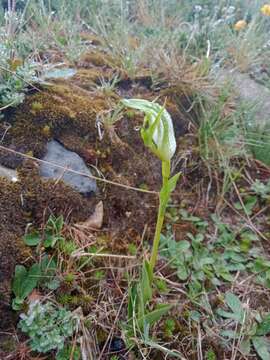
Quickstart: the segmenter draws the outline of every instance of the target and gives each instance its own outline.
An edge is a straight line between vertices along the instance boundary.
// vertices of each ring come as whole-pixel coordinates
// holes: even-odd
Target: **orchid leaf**
[[[164,304],[163,304],[159,306],[159,307],[152,311],[146,314],[142,317],[138,319],[138,323],[140,328],[143,328],[144,323],[149,323],[147,324],[152,325],[160,320],[162,316],[166,314],[172,307],[172,305]]]
[[[141,287],[143,299],[144,304],[146,304],[150,299],[151,301],[152,296],[151,277],[151,272],[148,261],[146,260],[145,260],[142,268],[142,272]]]

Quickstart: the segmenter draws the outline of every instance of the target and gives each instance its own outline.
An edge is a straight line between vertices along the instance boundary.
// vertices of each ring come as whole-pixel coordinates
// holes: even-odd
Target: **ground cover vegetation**
[[[268,98],[270,72],[269,57],[270,3],[258,0],[136,0],[7,0],[2,0],[0,10],[0,166],[17,171],[17,179],[12,181],[0,175],[0,358],[4,360],[47,359],[65,360],[176,359],[222,360],[270,359],[270,102]],[[39,167],[51,139],[80,155],[96,179],[98,191],[94,194],[81,194],[59,179],[49,180],[40,177]]]

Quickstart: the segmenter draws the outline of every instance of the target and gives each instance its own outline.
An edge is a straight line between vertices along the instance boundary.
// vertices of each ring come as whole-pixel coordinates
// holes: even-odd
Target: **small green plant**
[[[54,257],[50,257],[46,253],[41,259],[39,263],[40,271],[41,273],[38,285],[44,288],[46,288],[50,290],[55,290],[59,287],[60,283],[58,278],[56,275],[57,269],[57,265],[55,260]]]
[[[106,95],[111,95],[116,87],[118,82],[120,78],[118,74],[115,74],[111,79],[107,79],[103,77],[101,77],[99,78],[100,84],[100,86],[98,86],[98,89],[104,93]]]
[[[105,271],[101,270],[98,270],[94,272],[94,278],[96,281],[100,281],[105,279],[106,278],[106,274]]]
[[[128,245],[128,251],[130,255],[135,256],[137,253],[137,246],[133,243],[132,243]]]
[[[256,274],[255,281],[256,283],[261,285],[267,288],[270,288],[270,261],[262,256],[257,256],[254,261],[248,264],[248,268],[255,276]]]
[[[209,224],[207,220],[201,219],[201,218],[188,213],[186,210],[182,209],[180,209],[179,213],[181,217],[184,221],[186,221],[190,222],[195,225],[196,229],[199,231],[205,231],[207,228]],[[179,220],[179,217],[178,218]]]
[[[3,40],[0,45],[0,81],[1,85],[0,88],[0,107],[5,106],[15,106],[21,103],[24,99],[24,93],[30,83],[37,80],[35,73],[36,66],[32,63],[25,61],[25,62],[21,59],[13,59],[11,56],[11,50]]]
[[[20,310],[24,302],[34,289],[39,286],[54,290],[58,288],[60,284],[58,279],[55,275],[56,271],[56,264],[53,258],[50,258],[47,254],[41,258],[40,262],[32,265],[28,271],[23,265],[17,265],[15,268],[15,273],[12,286],[12,290],[15,296],[12,302],[12,306],[14,310]]]
[[[205,236],[201,233],[194,235],[188,232],[187,237],[188,240],[175,241],[172,235],[166,236],[168,237],[162,236],[161,241],[161,254],[170,261],[170,267],[174,268],[178,277],[181,281],[186,281],[189,279],[190,288],[194,291],[196,288],[200,292],[203,288],[205,282],[209,282],[214,286],[220,285],[222,280],[229,281],[233,281],[233,272],[239,270],[244,270],[245,268],[246,259],[240,254],[240,249],[236,247],[224,251],[217,245],[215,246],[210,244],[208,245],[205,244]]]
[[[106,130],[112,142],[120,144],[121,142],[120,138],[117,135],[115,131],[115,126],[117,122],[121,120],[122,116],[122,106],[117,106],[114,108],[110,103],[111,108],[110,110],[102,111],[98,114],[96,122],[96,126],[98,131],[99,139],[102,140],[104,136],[104,131]]]
[[[154,279],[155,285],[160,293],[164,293],[164,294],[169,292],[169,291],[166,281],[164,279],[156,278]]]
[[[247,137],[247,144],[248,144],[252,154],[257,159],[268,166],[270,165],[270,144],[269,133],[270,129],[269,127],[269,123],[267,123],[263,126],[259,126],[255,124],[252,128],[251,125],[247,130],[246,139]]]
[[[76,245],[73,241],[64,239],[60,239],[59,244],[59,250],[65,254],[69,256],[78,249]]]
[[[257,204],[257,200],[258,200],[256,196],[245,196],[243,200],[243,206],[240,202],[236,202],[234,205],[234,207],[238,210],[242,210],[244,204],[244,209],[246,214],[249,215],[251,215],[256,204]]]
[[[208,349],[210,350],[207,350],[205,356],[206,356],[206,360],[217,360],[217,358],[215,353],[212,349]]]
[[[171,337],[172,337],[174,332],[176,329],[176,323],[174,319],[172,318],[170,318],[166,320],[164,325],[164,329],[166,337],[170,338]]]
[[[247,356],[251,353],[251,344],[260,358],[260,359],[267,360],[270,358],[269,341],[266,336],[270,333],[270,314],[267,314],[262,317],[259,313],[250,309],[242,304],[238,297],[232,293],[228,292],[225,296],[225,303],[229,309],[229,312],[219,308],[217,311],[218,315],[227,320],[226,324],[228,328],[221,331],[220,335],[232,341],[238,340],[240,349],[243,354]]]
[[[260,196],[263,200],[266,200],[270,198],[270,180],[265,184],[256,179],[254,183],[252,184],[251,189],[255,194]]]
[[[56,360],[70,360],[72,357],[72,360],[80,360],[81,358],[81,354],[79,348],[76,346],[74,346],[66,345],[63,349],[58,352],[56,356]]]
[[[20,317],[19,328],[30,337],[30,346],[33,351],[37,351],[42,353],[46,353],[52,350],[56,350],[59,353],[64,347],[66,340],[74,334],[78,320],[78,316],[63,308],[59,308],[49,301],[43,304],[39,301],[34,301],[30,303],[29,308],[26,314],[21,314]]]
[[[64,279],[65,283],[69,284],[72,283],[73,283],[76,278],[75,274],[71,273],[69,273],[65,275]]]
[[[42,245],[46,248],[52,248],[57,244],[55,243],[63,241],[63,237],[61,235],[62,230],[64,223],[63,216],[59,216],[58,219],[51,215],[48,220],[45,227],[43,234],[41,234],[37,231],[26,234],[23,239],[27,246],[33,246]]]
[[[160,248],[160,255],[167,260],[170,268],[175,269],[175,274],[181,282],[186,282],[188,289],[188,293],[191,298],[195,298],[201,295],[204,290],[208,291],[227,282],[232,282],[236,272],[255,274],[254,278],[255,282],[264,286],[268,287],[270,283],[269,261],[262,254],[257,235],[246,228],[238,232],[233,230],[230,226],[222,222],[215,214],[207,222],[180,209],[181,218],[192,222],[196,230],[196,233],[186,233],[185,239],[177,242],[168,225],[168,231],[166,236],[161,235]],[[210,234],[207,231],[211,225],[215,227],[214,237]],[[178,220],[177,212],[174,213],[172,218]]]
[[[203,109],[204,116],[202,118],[199,124],[198,131],[199,148],[201,157],[209,164],[214,164],[217,160],[221,166],[224,166],[230,159],[243,153],[243,149],[239,145],[239,139],[242,135],[239,128],[240,116],[237,111],[233,112],[226,116],[224,116],[224,109],[230,98],[230,88],[224,88],[219,97],[216,104],[214,104],[208,109]]]
[[[17,265],[15,268],[15,275],[13,280],[12,289],[15,296],[12,302],[12,308],[15,310],[19,310],[22,306],[24,302],[27,297],[34,289],[37,285],[40,279],[41,273],[40,268],[38,264],[34,264],[28,271],[23,265]]]

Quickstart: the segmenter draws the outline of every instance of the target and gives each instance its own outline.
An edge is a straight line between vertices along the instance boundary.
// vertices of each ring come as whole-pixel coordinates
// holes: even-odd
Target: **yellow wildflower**
[[[234,29],[237,31],[240,31],[246,28],[247,24],[248,23],[244,20],[240,20],[234,25]]]
[[[270,4],[265,4],[265,5],[261,7],[261,12],[263,15],[270,16]]]

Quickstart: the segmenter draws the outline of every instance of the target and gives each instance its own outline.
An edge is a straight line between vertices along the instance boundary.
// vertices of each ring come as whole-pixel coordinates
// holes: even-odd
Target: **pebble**
[[[18,180],[17,174],[16,170],[10,169],[0,165],[0,177],[3,177],[13,182],[17,182]]]
[[[62,167],[74,170],[81,173],[86,174],[86,176],[80,175],[49,164],[42,163],[40,167],[40,174],[42,177],[56,180],[61,180],[71,187],[77,191],[86,195],[89,195],[97,192],[97,188],[96,181],[88,177],[92,175],[91,172],[83,160],[79,155],[74,152],[68,150],[58,142],[52,139],[47,145],[47,151],[45,155],[42,160],[56,164]]]

